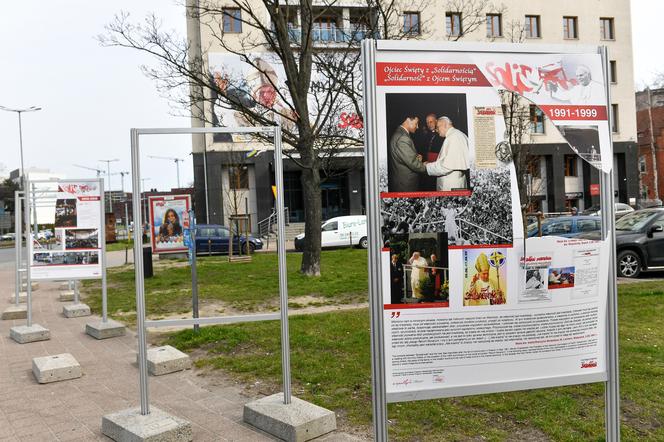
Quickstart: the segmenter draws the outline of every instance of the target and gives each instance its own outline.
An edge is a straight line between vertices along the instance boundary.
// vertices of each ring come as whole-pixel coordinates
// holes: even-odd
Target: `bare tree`
[[[233,55],[260,74],[263,89],[269,91],[265,97],[256,91],[248,90],[245,79],[227,75],[212,77],[205,64],[207,49],[203,48],[201,57],[188,57],[189,43],[175,34],[163,30],[156,16],[151,16],[141,23],[133,23],[126,14],[120,14],[106,27],[107,33],[99,38],[103,45],[132,48],[152,55],[158,62],[157,67],[143,67],[144,71],[170,99],[178,110],[189,112],[196,106],[205,125],[228,125],[211,111],[213,106],[231,111],[250,126],[281,124],[286,155],[301,168],[306,236],[301,271],[308,275],[320,275],[321,181],[335,173],[338,166],[332,162],[340,150],[362,146],[362,122],[359,42],[365,37],[401,38],[421,33],[426,23],[417,23],[417,29],[399,25],[399,15],[404,6],[397,1],[383,2],[367,0],[366,7],[352,17],[350,28],[325,29],[320,26],[322,18],[340,12],[334,1],[322,6],[314,5],[311,0],[295,2],[232,0],[221,5],[214,0],[202,0],[194,7],[188,4],[187,13],[199,20],[201,26],[211,38],[216,51]],[[239,20],[243,30],[242,34],[230,35],[224,28],[224,20]],[[284,82],[280,81],[272,65],[265,62],[264,54],[272,54],[283,69]]]

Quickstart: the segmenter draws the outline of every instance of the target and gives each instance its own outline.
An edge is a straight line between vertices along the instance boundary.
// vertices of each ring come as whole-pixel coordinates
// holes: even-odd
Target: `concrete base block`
[[[82,317],[91,315],[90,307],[85,304],[80,303],[76,304],[65,305],[63,308],[63,315],[68,318]]]
[[[33,358],[32,363],[32,371],[37,381],[41,384],[80,378],[82,374],[81,366],[71,354],[67,353],[62,354]]]
[[[27,301],[27,292],[19,292],[19,303],[26,303]],[[15,303],[16,299],[16,297],[14,293],[13,295],[8,298],[8,301],[11,303]]]
[[[243,417],[244,422],[285,441],[294,442],[307,441],[336,430],[336,414],[331,411],[292,396],[291,404],[285,405],[283,401],[283,393],[278,393],[249,403],[244,406]]]
[[[75,294],[74,290],[62,290],[60,293],[59,297],[59,301],[62,302],[70,302],[74,300],[75,296]]]
[[[17,305],[12,305],[4,310],[1,316],[1,319],[4,320],[27,319],[27,307],[24,305],[15,306]]]
[[[103,416],[101,430],[104,435],[116,441],[147,442],[189,442],[193,440],[192,428],[190,422],[168,414],[155,407],[150,407],[150,413],[146,415],[141,415],[140,408],[134,408]]]
[[[123,323],[108,319],[105,323],[100,320],[89,323],[86,324],[86,333],[98,340],[116,337],[125,335],[126,329]]]
[[[26,325],[13,327],[10,330],[10,338],[18,343],[23,344],[33,342],[49,340],[50,338],[50,330],[43,327],[37,324],[33,324],[30,328]]]
[[[180,371],[191,368],[191,360],[188,355],[171,346],[167,345],[166,346],[150,348],[147,351],[148,373],[154,376],[158,376]],[[137,362],[138,360],[138,353],[137,355]]]
[[[62,290],[68,290],[70,289],[69,282],[65,281],[64,282],[60,282],[59,288]]]
[[[39,289],[39,283],[33,281],[31,284],[31,289],[34,291]],[[21,285],[21,291],[26,291],[27,289],[27,283],[25,282],[24,281]]]

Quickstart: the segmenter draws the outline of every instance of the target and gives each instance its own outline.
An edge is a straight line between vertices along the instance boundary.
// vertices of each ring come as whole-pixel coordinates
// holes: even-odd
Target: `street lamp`
[[[113,162],[119,161],[119,159],[114,159],[110,160],[98,160],[101,162],[106,162],[107,164],[108,189],[109,199],[109,212],[111,213],[113,212],[112,203],[112,194],[110,180],[110,175],[111,177],[110,170],[110,163]]]
[[[10,108],[4,106],[0,106],[0,110],[2,110],[10,112],[14,112],[18,114],[19,130],[20,155],[21,171],[21,189],[26,190],[24,187],[24,157],[23,153],[22,132],[22,126],[21,113],[28,112],[35,112],[43,109],[41,107],[33,106],[26,108],[22,109],[18,109]]]

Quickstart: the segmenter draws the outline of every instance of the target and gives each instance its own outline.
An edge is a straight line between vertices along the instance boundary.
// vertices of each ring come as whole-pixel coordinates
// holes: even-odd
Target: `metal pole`
[[[364,92],[363,96],[365,113],[365,166],[367,197],[368,257],[369,289],[371,320],[372,380],[372,395],[374,440],[381,442],[388,439],[384,350],[384,332],[381,269],[381,248],[382,244],[380,211],[378,195],[379,170],[376,145],[377,135],[377,128],[374,122],[375,116],[375,50],[375,40],[366,38],[362,43],[362,55]]]
[[[98,178],[98,184],[100,192],[100,206],[101,228],[100,232],[101,252],[102,284],[102,322],[107,323],[107,267],[106,244],[106,229],[104,205],[103,203],[104,199],[104,182],[103,178]]]
[[[25,194],[24,215],[26,219],[26,237],[27,257],[26,272],[27,316],[27,326],[32,327],[32,302],[31,298],[32,294],[31,285],[31,260],[33,255],[32,251],[33,245],[31,230],[31,226],[29,221],[30,217],[30,193],[27,189],[30,187],[28,179],[25,179],[26,189],[24,193]]]
[[[207,153],[206,146],[204,146],[203,158],[204,178],[205,201],[206,209],[206,217],[205,222],[210,224],[209,209],[209,202],[208,187],[207,164]]]
[[[15,304],[19,306],[19,297],[21,286],[21,278],[20,274],[21,266],[22,229],[21,222],[22,224],[21,215],[21,208],[20,191],[15,191],[14,195],[15,206],[14,210],[15,214],[15,286]]]
[[[17,111],[18,116],[19,128],[19,136],[20,150],[21,172],[21,178],[22,190],[26,190],[26,187],[24,186],[25,182],[24,161],[23,147],[22,132],[22,126],[21,111]]]
[[[179,166],[179,162],[177,158],[175,161],[176,165],[177,183],[177,187],[180,188],[180,181]]]
[[[615,230],[614,179],[613,181],[613,171],[609,173],[600,172],[601,198],[601,211],[602,231],[605,238],[609,240],[609,265],[607,303],[607,371],[608,378],[605,384],[605,421],[606,441],[611,442],[620,442],[620,412],[619,379],[618,329],[617,306],[617,278],[616,263]],[[600,51],[603,64],[607,103],[607,109],[610,109],[611,100],[610,87],[608,76],[609,63],[608,50],[606,46],[601,46]],[[608,111],[608,118],[610,151],[613,152],[611,130],[614,116]]]
[[[145,327],[144,271],[143,266],[142,241],[141,236],[142,230],[134,229],[134,259],[137,315],[139,378],[140,400],[141,414],[146,415],[150,413],[148,393],[147,350]],[[131,129],[132,182],[132,192],[134,195],[141,189],[140,170],[139,141],[138,129]],[[140,200],[140,198],[132,200],[134,216],[137,218],[137,224],[142,226]]]
[[[191,265],[192,287],[192,306],[193,318],[199,318],[199,303],[198,290],[197,275],[196,240],[194,218],[195,217],[194,210],[189,210],[190,236],[191,246],[193,249]],[[194,331],[199,332],[199,325],[194,323]]]
[[[124,202],[125,216],[125,233],[126,237],[125,254],[125,265],[128,264],[128,249],[130,238],[129,230],[128,223],[129,225],[128,216],[128,208],[126,198]],[[124,195],[124,190],[123,193]]]
[[[33,223],[33,227],[35,238],[39,231],[38,228],[37,210],[36,195],[35,186],[36,185],[32,184],[32,188],[33,210],[33,217],[34,215]]]
[[[74,280],[73,282],[74,290],[74,304],[79,304],[80,297],[79,294],[79,287],[78,280]]]
[[[284,404],[291,404],[291,398],[290,346],[289,339],[288,304],[287,270],[285,238],[284,199],[283,166],[282,149],[281,130],[281,126],[275,126],[274,131],[275,165],[275,179],[277,190],[276,202],[278,215],[277,220],[278,232],[277,243],[280,298],[281,328],[282,366]]]

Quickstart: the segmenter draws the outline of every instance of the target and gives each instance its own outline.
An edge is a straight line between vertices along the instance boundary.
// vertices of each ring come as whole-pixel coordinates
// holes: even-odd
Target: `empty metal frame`
[[[260,314],[253,315],[164,320],[146,320],[145,293],[142,246],[142,229],[134,228],[134,256],[136,291],[139,372],[140,406],[142,416],[150,413],[148,383],[147,356],[146,327],[158,327],[179,325],[183,326],[199,324],[222,324],[281,319],[282,372],[283,376],[284,403],[289,404],[291,400],[290,360],[288,317],[288,303],[285,240],[285,219],[280,215],[277,219],[278,235],[278,249],[280,302],[280,313]],[[140,147],[139,140],[141,135],[159,135],[233,133],[271,135],[274,141],[275,157],[275,178],[277,190],[277,213],[284,213],[284,195],[281,126],[272,127],[202,128],[159,128],[131,129],[132,191],[134,195],[139,195],[141,191],[140,160]],[[140,198],[132,199],[135,226],[143,226]],[[207,195],[207,185],[205,190]]]

